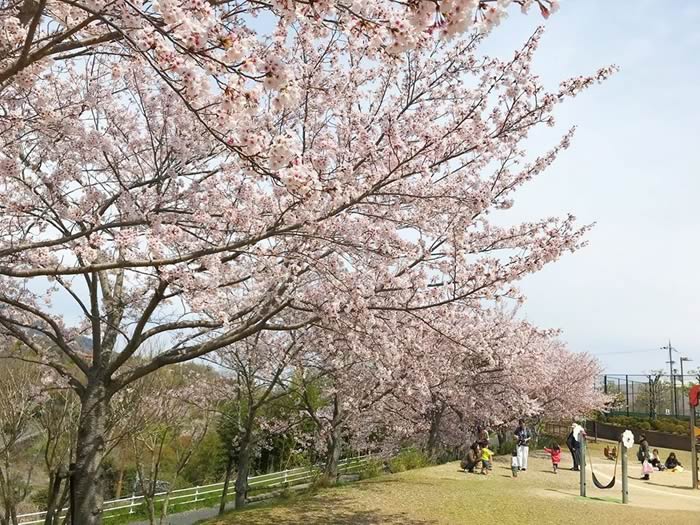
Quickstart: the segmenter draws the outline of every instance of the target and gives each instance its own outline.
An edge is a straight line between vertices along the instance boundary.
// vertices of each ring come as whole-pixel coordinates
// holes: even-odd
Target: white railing
[[[297,468],[248,478],[248,485],[251,489],[276,488],[297,485],[316,478],[320,472],[320,468],[315,466]],[[169,492],[163,492],[153,495],[156,503],[164,501],[168,497],[169,507],[194,503],[204,500],[211,500],[221,498],[224,482],[175,490]],[[103,502],[103,518],[107,519],[136,513],[143,508],[144,496],[133,495],[129,497],[107,501]],[[338,472],[345,473],[360,468],[370,459],[370,455],[364,455],[340,460],[338,464]],[[46,511],[18,515],[19,525],[35,525],[44,523],[46,516]],[[233,492],[234,484],[232,479],[227,496]],[[64,516],[67,509],[63,508],[60,515]]]

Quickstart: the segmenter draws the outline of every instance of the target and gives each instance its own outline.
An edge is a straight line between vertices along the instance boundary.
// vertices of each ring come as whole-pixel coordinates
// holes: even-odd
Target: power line
[[[598,356],[608,355],[623,354],[629,354],[647,352],[656,352],[659,350],[657,349],[646,349],[642,350],[620,351],[607,352],[599,353],[592,354]]]

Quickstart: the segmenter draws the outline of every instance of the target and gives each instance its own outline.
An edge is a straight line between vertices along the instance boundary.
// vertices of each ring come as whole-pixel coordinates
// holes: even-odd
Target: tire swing
[[[588,450],[588,455],[589,463],[591,467],[591,473],[593,482],[595,486],[599,489],[611,489],[615,486],[616,478],[616,473],[617,465],[620,454],[616,455],[614,470],[612,478],[609,483],[605,484],[601,483],[596,476],[594,471],[591,453],[589,448]],[[622,444],[619,441],[618,446]],[[621,451],[621,447],[618,449]]]

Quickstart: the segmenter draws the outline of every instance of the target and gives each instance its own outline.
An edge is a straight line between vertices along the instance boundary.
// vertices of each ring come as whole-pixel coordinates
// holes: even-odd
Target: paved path
[[[167,523],[170,525],[192,525],[201,520],[213,518],[218,514],[218,505],[215,507],[193,510],[174,514],[168,517]],[[131,525],[149,525],[148,521],[133,522]]]

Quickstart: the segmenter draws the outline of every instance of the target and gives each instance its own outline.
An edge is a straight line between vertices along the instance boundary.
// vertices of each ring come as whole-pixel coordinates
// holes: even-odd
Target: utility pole
[[[688,362],[693,360],[685,356],[681,356],[679,359],[680,363],[681,385],[681,395],[686,397],[686,393],[684,389],[685,386],[684,381],[684,362]],[[683,404],[683,415],[685,415],[684,406]]]
[[[680,358],[680,365],[681,383],[681,387],[685,386],[684,385],[684,367],[683,363],[686,362],[692,361],[693,360],[687,357],[683,356],[681,357]]]
[[[670,339],[669,338],[668,346],[661,347],[662,350],[668,350],[669,354],[669,367],[670,377],[672,389],[672,397],[671,401],[675,411],[675,416],[679,415],[678,414],[677,407],[675,382],[675,378],[673,370],[673,366],[675,363],[672,356],[672,352],[678,352],[675,348],[672,347]]]

